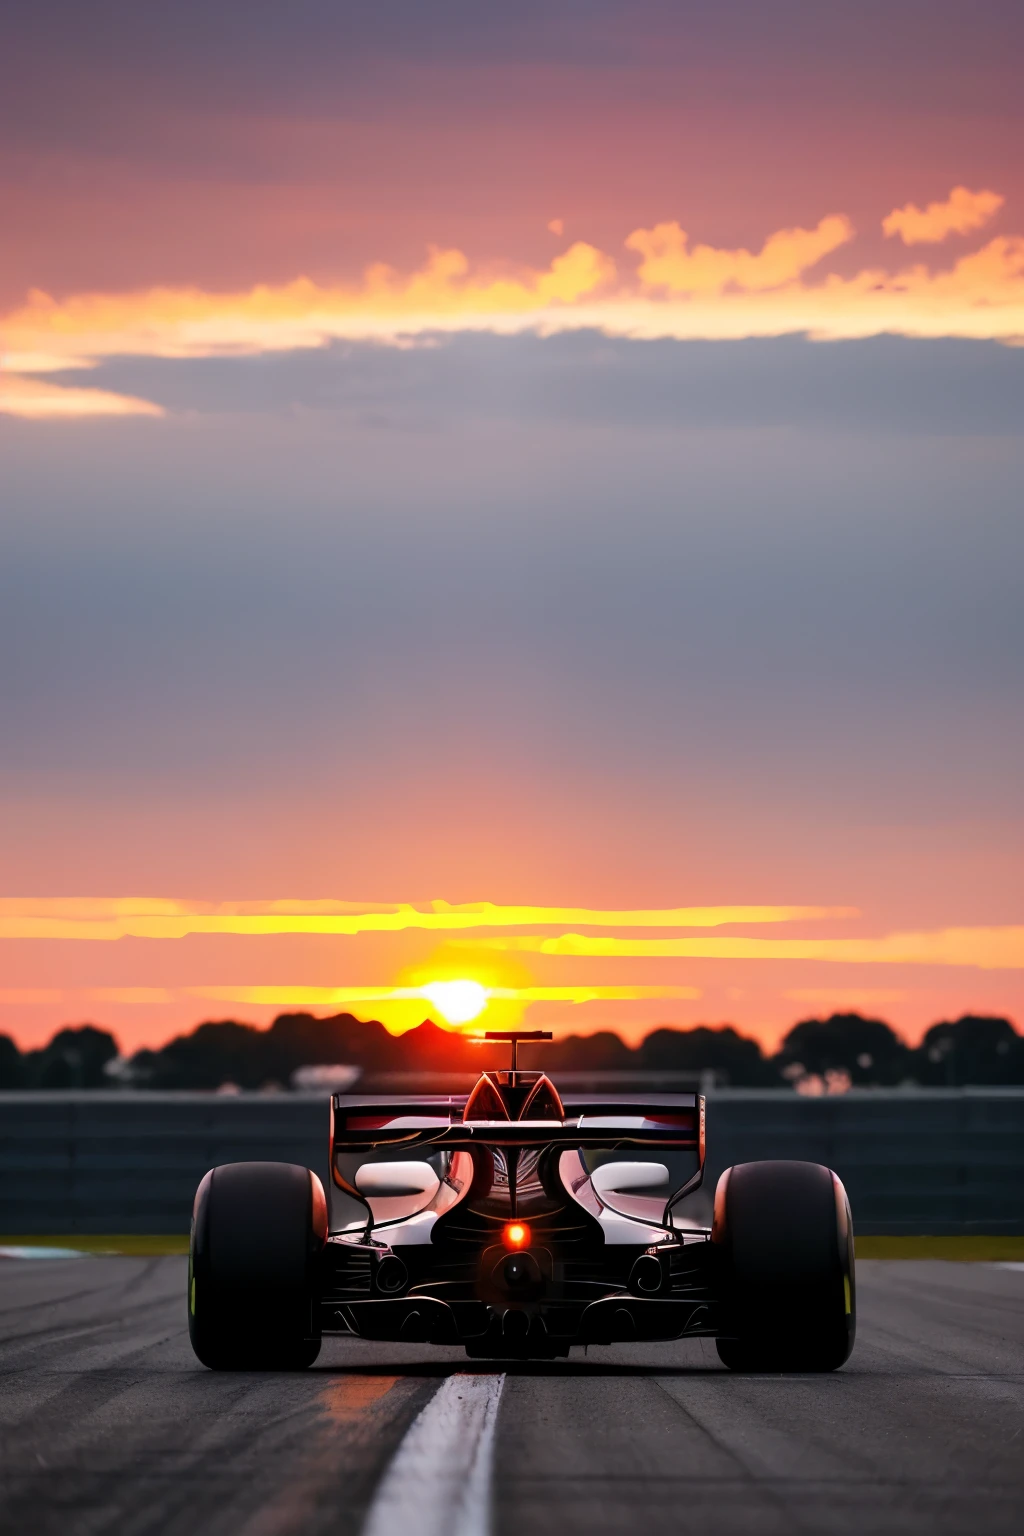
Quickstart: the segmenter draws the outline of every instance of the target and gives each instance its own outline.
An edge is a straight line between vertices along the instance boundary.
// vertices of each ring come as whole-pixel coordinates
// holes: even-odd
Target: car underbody
[[[476,1258],[411,1244],[397,1251],[382,1243],[364,1243],[345,1234],[328,1239],[320,1312],[322,1333],[353,1334],[367,1339],[412,1341],[465,1346],[468,1355],[484,1357],[554,1357],[567,1354],[570,1346],[715,1335],[720,1332],[710,1231],[689,1233],[650,1245],[618,1244],[602,1251],[589,1244],[579,1229],[556,1224],[534,1233],[536,1245],[531,1251],[541,1278],[525,1282],[504,1273],[514,1262],[502,1244],[485,1247]]]

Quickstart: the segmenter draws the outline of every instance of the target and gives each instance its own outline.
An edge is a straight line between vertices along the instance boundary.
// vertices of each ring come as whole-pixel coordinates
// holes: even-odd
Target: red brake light
[[[527,1224],[518,1221],[507,1223],[503,1230],[502,1239],[505,1246],[514,1251],[523,1249],[529,1246],[531,1238],[530,1230]]]

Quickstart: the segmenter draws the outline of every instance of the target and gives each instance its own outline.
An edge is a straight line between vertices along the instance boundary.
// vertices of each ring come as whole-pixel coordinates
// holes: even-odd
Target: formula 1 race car
[[[506,1031],[484,1037],[512,1043],[511,1071],[484,1071],[469,1095],[368,1097],[335,1094],[331,1106],[331,1216],[321,1180],[307,1168],[285,1163],[229,1163],[207,1172],[195,1195],[188,1282],[188,1320],[192,1345],[200,1361],[214,1369],[303,1368],[316,1358],[324,1335],[463,1346],[471,1358],[562,1358],[576,1345],[713,1337],[724,1365],[736,1370],[830,1371],[849,1358],[855,1331],[853,1232],[847,1195],[837,1175],[821,1165],[786,1161],[745,1163],[726,1170],[718,1181],[711,1229],[686,1218],[685,1201],[702,1182],[705,1158],[705,1101],[699,1094],[563,1095],[544,1073],[517,1070],[517,1042],[551,1037],[538,1032]]]

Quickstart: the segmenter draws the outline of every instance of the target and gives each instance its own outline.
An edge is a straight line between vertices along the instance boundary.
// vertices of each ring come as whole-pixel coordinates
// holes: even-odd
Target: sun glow
[[[421,988],[422,995],[430,1001],[449,1024],[459,1025],[467,1023],[477,1018],[487,1005],[488,992],[478,981],[463,979],[433,982]]]

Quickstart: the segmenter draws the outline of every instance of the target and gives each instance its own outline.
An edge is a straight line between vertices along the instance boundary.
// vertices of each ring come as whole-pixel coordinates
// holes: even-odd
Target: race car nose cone
[[[502,1234],[502,1240],[507,1249],[514,1251],[521,1250],[529,1246],[531,1239],[530,1229],[526,1223],[520,1222],[510,1222],[505,1225]]]

